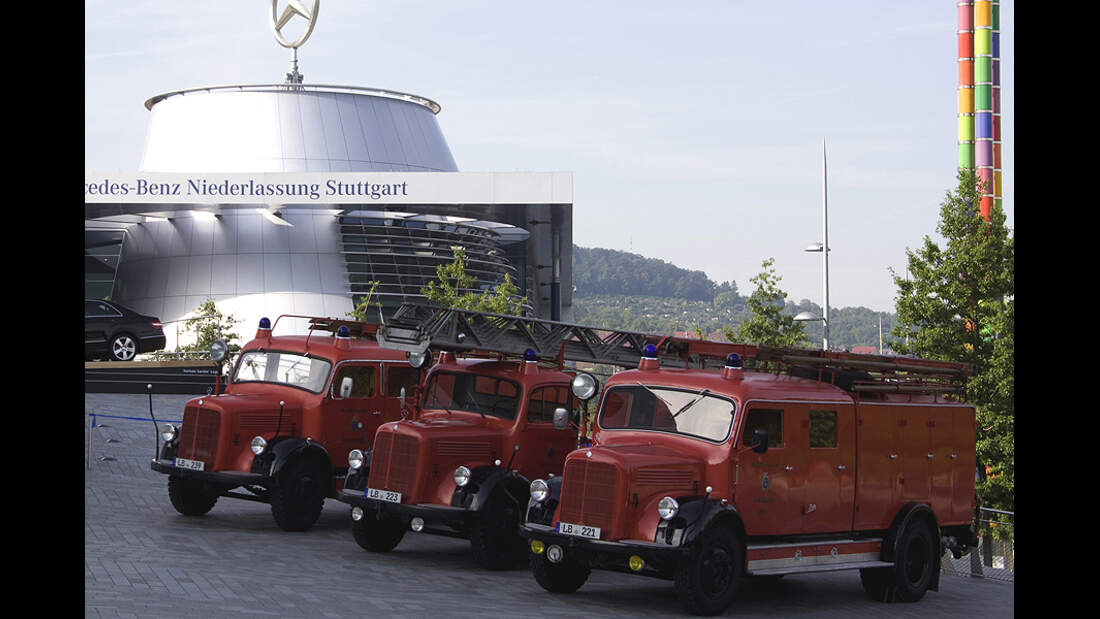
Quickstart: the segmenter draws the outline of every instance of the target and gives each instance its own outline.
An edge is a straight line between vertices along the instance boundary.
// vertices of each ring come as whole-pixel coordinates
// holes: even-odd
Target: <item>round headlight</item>
[[[677,501],[671,497],[664,497],[659,501],[658,510],[660,517],[664,520],[668,520],[674,517],[678,512],[679,506]]]
[[[259,455],[265,451],[267,444],[266,440],[261,436],[255,436],[252,440],[250,445],[251,449],[254,454]]]
[[[572,382],[571,386],[573,394],[582,401],[586,401],[592,398],[598,390],[598,381],[592,375],[585,373],[580,373],[575,376]]]
[[[228,353],[228,346],[225,340],[221,339],[216,339],[211,345],[209,353],[212,360],[218,363],[222,362],[226,357]]]
[[[538,502],[543,502],[549,495],[550,491],[547,482],[541,479],[537,479],[532,481],[529,488],[531,498]]]
[[[469,483],[471,472],[466,466],[458,466],[454,473],[454,479],[457,486],[462,487],[466,486]]]
[[[408,355],[408,360],[411,366],[418,369],[422,367],[430,357],[430,352],[426,349],[425,351],[417,353],[418,352],[410,352]]]
[[[348,460],[350,469],[358,470],[363,465],[365,458],[363,452],[357,449],[349,451]]]
[[[165,442],[170,442],[176,438],[177,434],[177,428],[171,424],[167,424],[161,428],[161,436]]]

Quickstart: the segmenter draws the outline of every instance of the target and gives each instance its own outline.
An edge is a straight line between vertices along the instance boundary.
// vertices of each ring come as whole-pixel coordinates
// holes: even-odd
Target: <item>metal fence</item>
[[[950,552],[946,553],[942,561],[942,573],[1014,582],[1014,512],[1005,511],[988,508],[980,508],[979,529],[980,540],[979,547],[960,559],[954,559]]]

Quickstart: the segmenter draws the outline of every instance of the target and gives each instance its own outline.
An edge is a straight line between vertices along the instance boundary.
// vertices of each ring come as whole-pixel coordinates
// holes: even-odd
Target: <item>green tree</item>
[[[784,313],[787,294],[777,286],[782,277],[775,275],[774,258],[768,258],[762,262],[762,272],[749,280],[758,286],[745,302],[752,314],[735,330],[730,327],[723,328],[727,339],[731,341],[770,346],[785,347],[807,346],[809,342],[804,333],[804,324],[794,321],[793,316]]]
[[[943,248],[926,235],[920,249],[907,251],[909,277],[902,277],[890,269],[897,289],[897,324],[892,334],[902,339],[891,344],[895,351],[922,357],[972,363],[976,374],[967,380],[966,397],[977,408],[977,453],[979,466],[978,497],[981,505],[1014,512],[1014,240],[1003,211],[994,205],[987,220],[978,212],[982,191],[974,172],[960,171],[956,190],[947,192],[936,229],[946,242]]]
[[[471,289],[476,283],[476,278],[466,272],[467,255],[460,247],[452,247],[454,259],[451,263],[437,265],[437,280],[430,281],[428,287],[421,287],[421,292],[429,301],[442,307],[509,315],[521,315],[527,300],[525,296],[519,295],[519,289],[512,281],[509,274],[505,274],[504,281],[491,293],[487,290],[477,293]]]
[[[373,306],[381,309],[383,305],[379,302],[372,302],[372,298],[375,291],[380,282],[375,281],[368,282],[371,286],[367,294],[361,297],[353,310],[348,316],[358,321],[363,322],[367,321],[367,311]]]
[[[177,352],[207,352],[216,339],[224,339],[229,346],[230,353],[234,353],[240,350],[240,346],[236,342],[239,336],[232,330],[239,321],[233,314],[223,314],[217,307],[213,298],[208,298],[192,312],[192,317],[184,320],[183,333],[194,333],[196,337],[195,342],[177,348]]]

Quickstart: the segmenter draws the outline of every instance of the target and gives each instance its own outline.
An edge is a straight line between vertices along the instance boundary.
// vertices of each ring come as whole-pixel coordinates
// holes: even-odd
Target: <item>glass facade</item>
[[[101,299],[110,298],[114,291],[114,287],[119,260],[122,250],[126,232],[120,230],[85,229],[85,299]]]

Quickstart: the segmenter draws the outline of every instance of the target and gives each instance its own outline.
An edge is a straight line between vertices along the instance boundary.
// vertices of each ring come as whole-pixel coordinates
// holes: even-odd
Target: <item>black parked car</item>
[[[120,361],[130,361],[138,354],[162,349],[165,345],[165,338],[161,322],[155,317],[143,315],[112,301],[85,299],[85,358],[89,360],[103,358]]]

